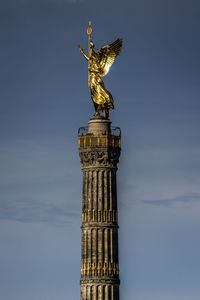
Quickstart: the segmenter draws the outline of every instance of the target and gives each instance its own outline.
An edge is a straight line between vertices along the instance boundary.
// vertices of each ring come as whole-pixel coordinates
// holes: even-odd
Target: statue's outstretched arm
[[[78,46],[81,52],[87,61],[89,61],[89,57],[84,53],[83,49],[80,44]]]

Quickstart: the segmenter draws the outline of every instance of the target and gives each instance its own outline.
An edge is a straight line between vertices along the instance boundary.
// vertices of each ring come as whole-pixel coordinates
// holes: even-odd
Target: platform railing
[[[110,132],[109,134],[115,136],[121,137],[121,131],[120,127],[116,127],[112,126],[111,125]],[[81,136],[89,135],[93,135],[92,133],[88,133],[88,127],[90,126],[86,126],[84,127],[80,127],[78,131],[78,135]],[[106,136],[106,133],[105,134]]]

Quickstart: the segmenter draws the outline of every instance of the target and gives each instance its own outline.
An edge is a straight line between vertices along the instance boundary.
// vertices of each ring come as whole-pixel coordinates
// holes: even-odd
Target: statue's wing
[[[122,46],[122,38],[118,38],[118,39],[109,45],[103,47],[98,51],[97,52],[98,58],[99,56],[98,62],[98,66],[100,70],[100,76],[102,77],[106,75],[109,71],[110,68],[114,62],[116,56],[120,53]]]

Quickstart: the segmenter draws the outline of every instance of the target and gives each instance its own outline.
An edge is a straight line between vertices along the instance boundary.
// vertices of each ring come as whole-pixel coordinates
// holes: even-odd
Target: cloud
[[[2,3],[0,3],[0,7],[1,5],[1,4],[8,7],[15,7],[21,5],[36,4],[47,3],[47,4],[49,3],[66,4],[75,4],[80,2],[83,0],[2,0]]]
[[[57,203],[55,200],[55,203],[50,203],[42,201],[37,201],[39,200],[33,198],[31,199],[20,199],[13,201],[13,199],[7,199],[0,202],[0,220],[18,221],[24,223],[50,223],[56,225],[68,225],[72,224],[75,219],[77,223],[77,218],[80,218],[80,212],[78,212],[74,209],[67,203]]]
[[[200,178],[199,174],[200,158],[200,148],[159,149],[155,149],[143,150],[133,150],[124,154],[122,152],[122,160],[121,158],[118,174],[119,202],[122,198],[124,203],[131,205],[138,200],[144,200],[148,199],[148,201],[171,199],[176,199],[183,195],[200,195]]]
[[[80,168],[76,169],[75,164],[79,165],[79,160],[77,155],[76,162],[73,160],[72,149],[66,144],[51,144],[39,141],[35,143],[32,141],[17,141],[5,146],[0,146],[0,163],[1,167],[0,172],[0,220],[5,220],[34,223],[35,222],[47,222],[52,224],[61,225],[72,224],[78,217],[80,220],[79,198],[81,198],[81,175]],[[67,156],[66,148],[71,153]]]
[[[61,3],[77,3],[82,1],[80,0],[49,0],[50,2]]]
[[[61,3],[59,4],[66,3],[77,3],[82,1],[80,0],[42,0],[45,4],[46,3],[59,3],[57,4]],[[19,0],[19,2],[24,3],[33,3],[36,1],[32,0]],[[39,1],[38,2],[42,1],[41,0]]]
[[[176,207],[176,206],[180,207],[181,206],[185,207],[185,206],[189,207],[191,204],[196,203],[200,203],[200,194],[191,194],[189,195],[185,195],[179,196],[173,199],[157,200],[140,200],[141,203],[149,205],[160,206],[164,206],[168,207],[171,206]]]
[[[0,163],[1,167],[0,172],[0,184],[11,184],[15,183],[37,181],[41,180],[50,181],[54,180],[57,178],[63,178],[66,176],[75,176],[79,173],[78,165],[79,163],[78,152],[76,158],[67,142],[64,143],[59,140],[58,144],[41,142],[41,141],[22,141],[14,142],[0,147]],[[68,153],[67,154],[66,149],[68,149]],[[75,164],[77,163],[77,169]]]

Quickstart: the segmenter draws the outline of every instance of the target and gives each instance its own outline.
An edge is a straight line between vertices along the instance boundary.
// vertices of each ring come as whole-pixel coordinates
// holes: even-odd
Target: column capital
[[[120,148],[86,148],[82,149],[79,149],[79,153],[81,161],[81,162],[83,165],[83,167],[114,167],[116,168],[119,161],[120,153]]]

